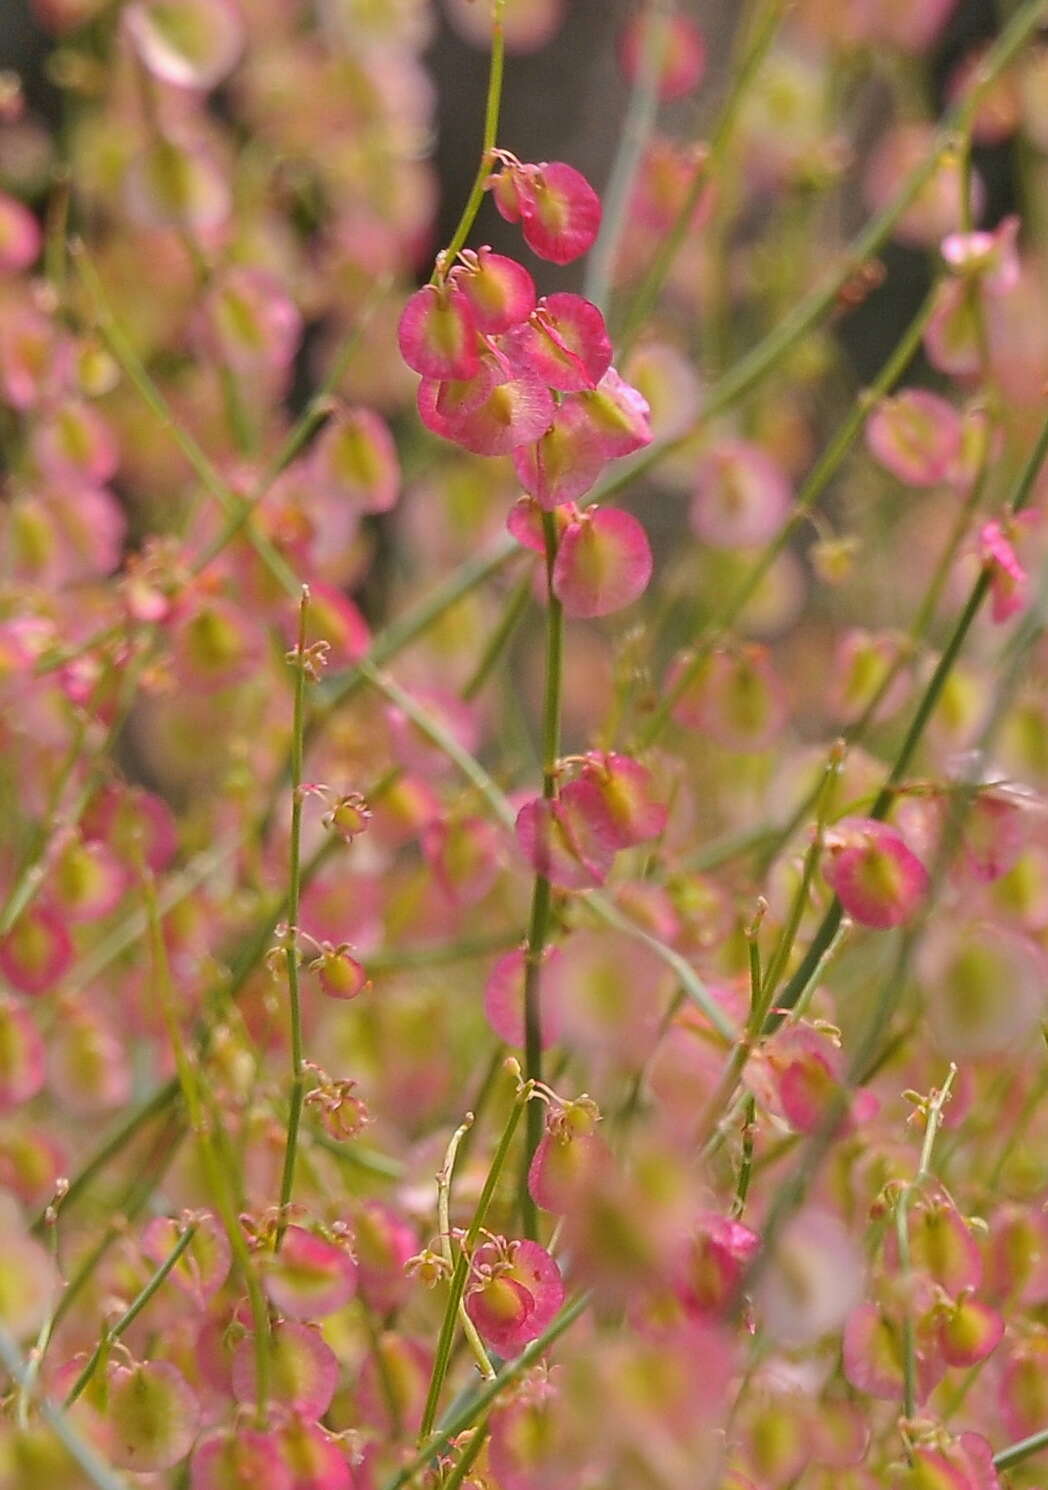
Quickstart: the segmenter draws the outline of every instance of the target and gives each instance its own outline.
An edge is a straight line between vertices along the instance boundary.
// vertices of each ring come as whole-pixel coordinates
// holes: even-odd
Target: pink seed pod
[[[594,1184],[599,1173],[611,1165],[612,1157],[605,1141],[597,1134],[577,1134],[566,1140],[547,1132],[537,1146],[529,1168],[528,1187],[533,1200],[542,1210],[562,1216],[569,1211],[580,1193],[580,1188]]]
[[[821,868],[825,879],[840,900],[844,909],[858,924],[872,928],[885,929],[903,924],[916,912],[928,889],[928,875],[923,865],[894,828],[873,819],[851,817],[840,820],[827,831]]]
[[[67,399],[35,425],[30,436],[30,445],[33,457],[42,474],[58,486],[102,487],[115,474],[119,464],[119,450],[114,434],[102,416],[89,404]]]
[[[220,596],[201,596],[197,601],[191,602],[175,620],[171,638],[173,663],[178,673],[197,690],[211,692],[230,687],[247,679],[258,665],[264,652],[265,640],[259,628],[249,620],[242,608]]]
[[[810,1209],[800,1212],[784,1228],[757,1286],[757,1307],[765,1330],[773,1341],[788,1347],[806,1346],[841,1328],[850,1311],[856,1306],[862,1293],[863,1269],[861,1257],[841,1221],[828,1211]]]
[[[298,1414],[291,1414],[276,1428],[274,1436],[281,1459],[291,1472],[293,1490],[353,1490],[354,1477],[344,1446],[317,1424]]]
[[[0,1114],[11,1112],[36,1095],[43,1087],[45,1076],[45,1049],[43,1040],[29,1011],[9,998],[0,997]]]
[[[486,897],[499,878],[501,835],[488,820],[477,817],[467,817],[453,822],[438,819],[427,825],[421,836],[422,852],[439,888],[452,904],[465,908],[477,905]]]
[[[317,957],[311,960],[308,965],[309,971],[316,976],[322,991],[330,998],[341,1000],[352,1000],[372,987],[365,967],[352,953],[348,944],[333,945],[324,942]]]
[[[74,949],[71,937],[60,914],[38,902],[27,909],[0,943],[0,972],[13,989],[26,995],[38,995],[52,990],[72,966],[74,959]]]
[[[703,660],[694,677],[673,705],[672,718],[683,727],[703,731],[721,747],[742,751],[764,750],[776,739],[786,722],[787,706],[784,689],[767,648],[756,643],[730,650],[716,650]],[[680,658],[671,668],[667,681],[667,688],[674,693],[685,662]]]
[[[560,889],[575,890],[597,888],[604,883],[610,870],[615,850],[610,844],[592,840],[579,843],[575,832],[580,817],[578,801],[565,807],[562,799],[535,798],[524,803],[517,815],[515,827],[517,843],[524,858],[535,874],[543,876]]]
[[[595,388],[611,365],[612,349],[603,315],[597,307],[583,297],[561,292],[542,299],[527,321],[504,338],[501,348],[512,365],[532,374],[556,390],[570,392]]]
[[[34,214],[18,200],[0,191],[0,273],[9,274],[18,273],[30,267],[38,257],[42,243],[41,229]]]
[[[31,305],[16,302],[5,306],[0,317],[0,397],[14,409],[23,412],[61,397],[73,381],[74,343],[54,322]],[[4,230],[0,224],[0,242]],[[4,251],[0,246],[0,263]],[[0,217],[3,210],[0,195]]]
[[[673,1285],[675,1294],[689,1315],[698,1320],[713,1319],[733,1304],[745,1273],[757,1255],[760,1239],[752,1230],[740,1222],[713,1212],[703,1212],[699,1216],[686,1244]]]
[[[85,1115],[104,1112],[128,1103],[132,1090],[132,1074],[125,1044],[92,1007],[79,1000],[64,1003],[59,1021],[49,1037],[47,1051],[47,1068],[49,1088],[61,1105],[76,1113]]]
[[[501,12],[506,52],[511,55],[525,55],[540,50],[555,37],[563,21],[566,0],[508,0]],[[489,14],[471,0],[445,0],[444,8],[450,25],[465,41],[485,51],[489,49],[491,42],[491,19]]]
[[[35,1128],[19,1128],[8,1126],[0,1135],[0,1185],[26,1207],[36,1208],[50,1200],[54,1195],[59,1177],[68,1170],[68,1157],[54,1139]]]
[[[966,1294],[945,1307],[939,1322],[937,1340],[942,1357],[950,1366],[968,1368],[985,1360],[996,1348],[1004,1335],[1004,1319],[993,1307]]]
[[[129,882],[129,870],[108,846],[97,840],[86,840],[74,835],[54,862],[49,879],[49,892],[51,900],[67,921],[75,923],[97,921],[110,914],[120,903]]]
[[[229,1274],[231,1265],[231,1247],[225,1232],[217,1218],[210,1212],[186,1213],[180,1222],[168,1217],[155,1217],[146,1224],[141,1237],[142,1252],[157,1267],[171,1254],[187,1226],[192,1223],[195,1228],[192,1240],[169,1275],[171,1283],[201,1307],[220,1291]]]
[[[529,1379],[515,1398],[496,1408],[490,1417],[491,1432],[488,1450],[488,1461],[502,1490],[572,1490],[585,1470],[576,1434],[572,1430],[570,1411],[559,1410],[559,1396],[555,1384],[561,1368],[555,1367],[546,1374]]]
[[[1043,1425],[1048,1404],[1048,1342],[1043,1335],[1034,1335],[1013,1345],[1001,1372],[998,1393],[998,1405],[1002,1422],[1009,1438],[1021,1439],[1040,1431]]]
[[[613,834],[617,837],[616,847],[622,849],[633,847],[657,838],[665,831],[668,815],[666,807],[653,800],[654,783],[650,770],[632,757],[619,753],[591,752],[584,757],[579,777],[594,787],[603,801]]]
[[[937,395],[918,389],[911,389],[883,401],[867,421],[866,442],[875,459],[904,484],[921,488],[936,486],[947,479],[961,449],[962,435],[961,416],[953,406]]]
[[[451,282],[442,286],[426,285],[412,295],[401,313],[397,335],[401,355],[408,366],[425,378],[437,380],[468,379],[478,371],[480,346],[476,324],[470,303],[464,293]]]
[[[525,242],[541,258],[560,264],[567,264],[587,252],[595,240],[600,227],[601,207],[599,198],[584,176],[572,167],[561,162],[522,165],[518,162],[507,162],[500,173],[489,181],[497,209],[506,220],[521,223]]]
[[[550,510],[575,501],[591,489],[605,468],[607,460],[599,434],[594,428],[582,403],[570,396],[554,409],[549,427],[536,442],[517,447],[513,453],[514,468],[524,490],[533,496],[542,509]]]
[[[862,717],[878,695],[880,699],[873,716],[877,721],[890,715],[902,704],[908,685],[907,673],[900,665],[904,656],[904,639],[896,633],[879,633],[851,627],[840,636],[831,670],[828,704],[835,719],[845,724],[852,724]],[[885,687],[889,674],[894,673],[894,680]]]
[[[28,1235],[10,1197],[0,1197],[0,1324],[19,1341],[36,1335],[44,1321],[51,1316],[61,1285],[54,1262],[43,1246]]]
[[[401,473],[394,442],[387,425],[378,415],[365,408],[343,410],[330,419],[313,446],[309,459],[309,479],[321,486],[337,500],[346,503],[355,511],[366,514],[386,512],[395,506],[400,494]]]
[[[190,1465],[190,1490],[296,1490],[292,1470],[280,1451],[281,1441],[278,1432],[262,1431],[241,1424],[234,1430],[218,1430],[201,1439],[194,1450]]]
[[[624,371],[629,382],[649,405],[649,422],[653,435],[661,440],[673,440],[685,434],[693,425],[701,404],[702,390],[698,376],[690,361],[674,346],[667,342],[647,341],[630,352]]]
[[[171,808],[160,796],[121,784],[104,786],[93,798],[81,819],[81,831],[85,840],[101,840],[123,862],[134,862],[134,855],[141,855],[153,873],[159,874],[169,867],[177,852],[177,828]]]
[[[537,1243],[525,1239],[507,1243],[501,1240],[481,1245],[471,1257],[470,1280],[467,1285],[466,1310],[485,1342],[505,1357],[516,1355],[532,1340],[538,1337],[552,1321],[563,1303],[565,1291],[559,1268],[548,1252]]]
[[[917,954],[917,971],[924,991],[925,1007],[932,1035],[942,1053],[957,1060],[997,1056],[1018,1052],[1039,1026],[1044,1017],[1046,979],[1043,950],[1029,938],[993,922],[945,922],[940,918],[928,928]]]
[[[338,1380],[339,1370],[337,1358],[322,1338],[317,1327],[283,1319],[272,1326],[267,1347],[269,1366],[269,1385],[272,1398],[287,1408],[312,1421],[319,1420],[330,1406]],[[235,1398],[241,1403],[253,1403],[257,1398],[255,1340],[250,1333],[242,1339],[234,1353],[232,1363],[232,1385]]]
[[[923,335],[924,351],[931,365],[938,371],[954,377],[965,378],[977,375],[982,367],[983,354],[979,326],[979,315],[976,286],[963,279],[943,279],[935,291],[933,309]]]
[[[653,561],[646,534],[638,519],[620,509],[600,508],[582,513],[567,525],[560,539],[553,570],[553,590],[569,617],[591,619],[611,614],[635,602],[643,593],[651,578]]]
[[[312,1320],[332,1314],[343,1307],[355,1294],[357,1277],[356,1261],[347,1245],[327,1240],[302,1227],[292,1225],[287,1227],[279,1251],[268,1256],[264,1272],[264,1284],[267,1294],[277,1309],[293,1320]],[[300,1333],[289,1336],[289,1349],[295,1349],[304,1337]]]
[[[1029,577],[1001,523],[990,520],[979,529],[978,546],[980,557],[990,577],[991,613],[993,621],[999,624],[1009,620],[1025,608],[1029,595]]]
[[[404,1270],[405,1263],[418,1252],[418,1239],[414,1225],[392,1207],[376,1200],[367,1200],[354,1213],[353,1222],[358,1271],[358,1292],[367,1306],[381,1316],[388,1315],[401,1304],[411,1291],[411,1281]]]
[[[124,24],[141,61],[154,76],[177,87],[205,92],[220,83],[235,67],[243,47],[243,24],[233,0],[178,0],[177,5],[168,0],[136,0],[124,13]]]
[[[462,263],[450,272],[449,278],[464,296],[469,304],[477,330],[486,335],[500,335],[525,322],[535,308],[537,299],[534,282],[526,268],[515,260],[496,253],[489,247],[485,246],[475,251],[465,250],[462,255]]]
[[[981,1253],[974,1234],[956,1208],[944,1194],[930,1199],[922,1199],[910,1207],[908,1216],[911,1265],[953,1298],[980,1287],[982,1276]],[[893,1238],[889,1238],[885,1253],[894,1266],[898,1264]]]
[[[657,46],[660,54],[654,59],[658,70],[658,94],[661,101],[670,102],[686,95],[698,87],[705,73],[707,56],[706,45],[702,33],[690,18],[676,12],[664,20],[651,10],[637,11],[628,19],[619,36],[618,55],[620,66],[627,81],[634,84],[647,63],[648,47]]]
[[[1017,286],[1021,277],[1017,243],[1020,219],[1012,214],[1003,220],[994,231],[972,231],[948,235],[941,244],[940,251],[945,264],[960,279],[976,279],[990,295],[1006,294]]]
[[[149,1472],[171,1468],[187,1456],[197,1435],[200,1418],[200,1408],[196,1397],[184,1376],[167,1361],[149,1361],[128,1365],[113,1363],[108,1367],[105,1416],[107,1454],[118,1467],[138,1472]]]
[[[581,392],[578,397],[600,441],[605,455],[608,459],[624,457],[651,443],[650,409],[643,395],[623,379],[614,367],[609,367],[594,390]]]
[[[506,526],[508,532],[520,544],[541,556],[545,556],[545,534],[542,519],[542,509],[536,499],[530,496],[521,496],[514,504],[507,517]],[[567,525],[577,517],[579,511],[572,503],[554,508],[554,527],[559,539]]]
[[[484,406],[495,388],[510,380],[509,364],[486,351],[481,353],[476,370],[469,378],[443,380],[423,379],[417,392],[417,408],[422,421],[432,432],[454,441],[457,426]]]
[[[222,360],[242,378],[283,377],[293,361],[302,337],[302,317],[297,307],[274,276],[263,270],[236,264],[224,271],[203,299],[197,332],[204,354]]]
[[[790,485],[782,472],[759,446],[740,440],[723,440],[704,454],[698,465],[690,517],[692,529],[701,540],[716,548],[749,548],[763,545],[780,530],[787,516],[792,500]]]
[[[524,1006],[525,954],[521,948],[515,948],[503,954],[496,960],[486,981],[483,998],[485,1016],[496,1035],[508,1045],[523,1050],[525,1043]],[[542,989],[547,996],[542,998],[540,1012],[540,1043],[543,1050],[558,1042],[561,1028],[558,1006],[548,995],[548,979]],[[559,947],[545,948],[542,961],[544,967],[554,964],[561,955]]]
[[[777,1109],[795,1131],[809,1133],[817,1131],[826,1120],[829,1113],[844,1099],[843,1064],[839,1047],[825,1032],[799,1021],[780,1030],[754,1061],[749,1080],[761,1096],[760,1084],[766,1076],[769,1087],[770,1106]],[[878,1105],[876,1097],[870,1092],[858,1092],[845,1102],[841,1122],[843,1132],[852,1131],[856,1123],[872,1116]]]
[[[385,1435],[392,1436],[394,1417],[397,1422],[417,1422],[424,1406],[433,1361],[432,1348],[418,1340],[386,1329],[379,1337],[376,1347],[365,1357],[357,1385],[357,1398],[362,1421]]]
[[[659,1013],[672,993],[671,973],[650,948],[621,932],[607,929],[599,933],[580,929],[572,932],[561,945],[561,955],[549,968],[542,990],[559,1011],[567,1046],[590,1054],[600,1066],[615,1065],[631,1070],[646,1059],[658,1036]]]
[[[914,1449],[912,1459],[911,1483],[920,1486],[941,1486],[945,1490],[1000,1490],[1000,1482],[994,1464],[992,1446],[982,1435],[965,1431],[958,1438],[937,1446],[920,1445]]]
[[[532,374],[516,376],[493,385],[480,403],[459,412],[441,410],[439,403],[441,385],[425,380],[418,391],[418,409],[422,421],[430,429],[474,454],[490,456],[511,454],[519,446],[529,444],[540,438],[548,428],[554,412],[553,399],[548,387]]]
[[[232,209],[232,193],[225,175],[209,152],[199,146],[181,144],[165,139],[136,154],[129,164],[123,183],[124,207],[133,223],[147,230],[187,230],[206,235],[213,234],[227,222]]]

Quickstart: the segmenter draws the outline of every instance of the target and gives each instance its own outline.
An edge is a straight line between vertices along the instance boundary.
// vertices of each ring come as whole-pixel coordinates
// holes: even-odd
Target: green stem
[[[502,16],[506,0],[492,0],[492,35],[489,78],[481,155],[476,175],[461,217],[449,244],[438,259],[433,278],[435,283],[453,265],[458,254],[464,246],[483,201],[486,183],[491,170],[497,138],[504,69],[504,41]]]
[[[1048,1429],[1044,1429],[1007,1447],[994,1456],[993,1463],[997,1470],[1009,1470],[1048,1447]]]
[[[623,351],[628,350],[637,333],[645,323],[690,228],[701,194],[719,174],[724,162],[742,101],[774,38],[784,7],[783,0],[766,0],[748,37],[742,31],[744,51],[739,64],[730,68],[731,85],[712,138],[708,158],[696,164],[691,184],[674,221],[626,312],[619,338]]]
[[[552,801],[556,793],[556,776],[560,745],[564,624],[563,609],[552,588],[557,546],[556,519],[550,511],[542,513],[547,587],[546,667],[542,737],[543,799]],[[552,892],[548,877],[535,875],[525,951],[524,1006],[525,1079],[538,1084],[542,1079],[541,1018],[542,964],[551,928]],[[543,1134],[544,1114],[538,1103],[528,1109],[526,1139],[522,1161],[521,1192],[522,1219],[525,1235],[534,1241],[538,1232],[538,1214],[528,1186],[530,1164]]]
[[[531,1100],[532,1088],[526,1082],[516,1096],[467,1232],[460,1246],[438,1339],[431,1377],[419,1430],[420,1441],[424,1442],[432,1433],[441,1392],[448,1370],[459,1307],[462,1302],[473,1251],[485,1220],[487,1211],[499,1180],[524,1106]]]
[[[287,1210],[292,1197],[298,1137],[304,1094],[304,1059],[299,980],[299,920],[302,868],[301,861],[302,787],[305,717],[305,689],[308,664],[306,639],[309,598],[308,587],[303,587],[300,599],[297,645],[290,659],[295,669],[291,756],[291,795],[290,866],[286,950],[291,1048],[291,1084],[289,1113],[279,1199],[280,1212],[275,1239],[275,1250],[279,1250],[287,1225]]]
[[[934,294],[930,292],[879,372],[872,386],[855,400],[848,415],[802,485],[785,524],[769,542],[734,591],[715,621],[704,627],[704,632],[672,686],[668,688],[639,736],[638,749],[651,747],[671,720],[673,708],[693,682],[719,635],[730,629],[788,543],[795,530],[805,521],[845,460],[878,400],[894,386],[915,356],[934,306]]]
[[[153,878],[147,869],[143,871],[143,888],[148,918],[149,943],[154,983],[174,1057],[177,1083],[196,1144],[205,1180],[248,1295],[253,1324],[258,1418],[260,1425],[265,1423],[269,1389],[269,1316],[255,1268],[239,1218],[234,1184],[220,1163],[211,1139],[209,1118],[193,1057],[187,1050],[181,1031]]]
[[[119,1340],[155,1295],[191,1243],[196,1233],[196,1224],[191,1224],[186,1228],[175,1247],[159,1266],[133,1301],[113,1325],[104,1329],[98,1344],[65,1398],[63,1405],[67,1409],[76,1401],[89,1384],[107,1349],[114,1341]]]
[[[381,1490],[402,1490],[463,1432],[479,1420],[504,1391],[540,1360],[545,1351],[578,1319],[589,1303],[589,1294],[582,1294],[565,1307],[547,1329],[513,1361],[504,1366],[493,1381],[485,1385],[447,1419],[435,1437],[421,1447],[418,1453],[383,1486]]]
[[[82,1470],[96,1490],[128,1490],[128,1482],[100,1457],[94,1447],[81,1434],[66,1414],[46,1396],[37,1399],[40,1415]],[[16,1342],[4,1327],[0,1324],[0,1361],[22,1390],[30,1384],[28,1368],[22,1358]]]
[[[895,789],[907,770],[952,669],[990,588],[989,571],[982,569],[936,667],[926,687],[891,770],[870,811],[872,817],[879,820],[885,817],[894,799]],[[815,934],[804,958],[778,1000],[781,1012],[793,1007],[836,934],[843,914],[839,900],[835,897]],[[1030,499],[1040,470],[1048,454],[1048,420],[1045,420],[1006,507],[1014,515],[1022,510]],[[780,1012],[770,1017],[765,1027],[767,1032],[776,1027],[784,1015]]]
[[[588,258],[583,288],[583,295],[601,309],[606,309],[621,239],[637,173],[657,119],[659,99],[659,84],[669,40],[669,22],[674,10],[673,0],[651,0],[645,13],[645,46],[640,68],[633,83],[615,157],[604,196],[602,220],[599,235]],[[702,167],[697,166],[696,175],[702,174]]]

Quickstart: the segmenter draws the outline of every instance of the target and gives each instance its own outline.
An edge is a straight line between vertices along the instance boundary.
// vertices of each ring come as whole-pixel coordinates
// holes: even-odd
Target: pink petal
[[[652,574],[652,555],[644,529],[635,517],[618,509],[602,508],[585,513],[566,527],[559,544],[553,571],[553,591],[570,617],[593,618],[615,613],[636,601],[647,587]]]

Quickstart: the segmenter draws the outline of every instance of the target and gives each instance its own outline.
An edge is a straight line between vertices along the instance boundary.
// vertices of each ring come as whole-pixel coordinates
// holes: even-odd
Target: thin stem
[[[731,85],[711,141],[709,156],[696,164],[691,183],[675,219],[627,310],[618,340],[624,350],[628,349],[640,328],[645,323],[690,228],[701,194],[718,175],[724,162],[741,104],[775,36],[784,7],[783,0],[767,0],[754,22],[751,36],[742,35],[745,51],[738,65],[731,68]]]
[[[471,675],[462,689],[461,696],[466,701],[471,701],[477,697],[504,653],[528,607],[531,595],[531,576],[527,573],[515,585],[504,608],[502,616],[492,633]]]
[[[669,22],[674,10],[673,0],[651,0],[645,15],[644,48],[640,67],[633,83],[615,157],[605,193],[600,232],[588,257],[583,294],[602,310],[606,308],[627,213],[638,169],[656,122],[659,102],[659,85],[669,41]]]
[[[306,646],[309,589],[303,586],[300,598],[297,645],[289,659],[295,670],[291,755],[291,791],[290,868],[288,899],[288,922],[285,952],[288,982],[291,1047],[291,1087],[288,1122],[279,1201],[280,1213],[275,1240],[275,1250],[280,1250],[287,1224],[287,1211],[293,1190],[297,1145],[304,1094],[304,1055],[300,1000],[298,927],[301,890],[301,863],[302,787],[305,717],[305,685],[309,665]]]
[[[557,547],[556,519],[551,512],[542,513],[547,587],[546,668],[542,735],[543,799],[551,802],[556,792],[556,775],[560,744],[564,620],[562,607],[554,592],[553,578]],[[541,1033],[542,963],[551,928],[552,892],[548,877],[535,874],[525,952],[524,1004],[525,1074],[529,1082],[540,1083],[543,1075]],[[538,1103],[528,1109],[526,1139],[522,1163],[521,1192],[522,1221],[526,1238],[538,1239],[538,1212],[528,1186],[528,1175],[532,1159],[542,1137],[544,1116]]]
[[[253,515],[252,503],[229,487],[195,438],[177,419],[116,318],[99,276],[82,242],[74,241],[69,248],[93,304],[100,329],[117,362],[155,418],[170,435],[207,492],[217,503],[228,519],[242,518],[252,545],[269,572],[286,593],[297,598],[301,587],[299,580],[279,551],[251,520]]]
[[[492,0],[492,33],[490,65],[482,148],[477,172],[461,217],[447,249],[438,258],[438,266],[434,272],[434,281],[443,277],[443,266],[450,267],[464,245],[482,204],[487,180],[490,172],[497,139],[504,70],[504,39],[502,18],[506,0]]]
[[[931,1094],[927,1102],[925,1131],[917,1172],[912,1182],[901,1189],[896,1206],[895,1223],[901,1276],[908,1282],[911,1270],[908,1216],[910,1202],[929,1175],[935,1139],[941,1126],[943,1109],[949,1098],[952,1085],[957,1073],[957,1067],[951,1063],[947,1077],[942,1087]],[[908,1294],[903,1312],[903,1416],[908,1423],[915,1418],[917,1404],[917,1368],[915,1324]]]
[[[76,1401],[89,1384],[107,1349],[114,1341],[119,1340],[155,1295],[191,1243],[196,1233],[196,1224],[190,1224],[183,1232],[176,1245],[156,1270],[133,1301],[114,1324],[105,1328],[95,1349],[65,1398],[63,1405],[67,1409]]]
[[[845,460],[878,400],[896,384],[914,357],[934,307],[934,295],[929,293],[868,390],[855,400],[848,415],[808,475],[795,500],[787,521],[761,552],[714,621],[704,628],[704,634],[694,646],[688,659],[641,731],[637,748],[649,748],[669,724],[674,707],[696,678],[718,635],[730,629],[784,549],[795,530],[807,518]]]
[[[441,1251],[449,1268],[453,1273],[454,1265],[451,1243],[450,1208],[451,1182],[458,1149],[463,1139],[471,1129],[475,1120],[474,1112],[468,1112],[463,1122],[452,1136],[438,1179],[438,1226]],[[482,1376],[487,1380],[493,1379],[495,1373],[476,1328],[466,1312],[464,1302],[460,1299],[458,1307],[458,1317],[464,1335]]]
[[[82,1470],[96,1490],[128,1490],[128,1482],[100,1457],[95,1449],[82,1435],[61,1408],[45,1396],[38,1398],[37,1404],[41,1416]],[[15,1340],[0,1323],[0,1360],[20,1388],[24,1389],[30,1384],[28,1370]]]
[[[993,1466],[999,1470],[1009,1470],[1048,1447],[1048,1429],[1044,1429],[1007,1447],[993,1457]]]
[[[269,1318],[266,1304],[240,1222],[230,1177],[220,1164],[211,1139],[210,1124],[194,1060],[186,1049],[180,1026],[154,883],[148,870],[143,871],[143,888],[148,918],[149,942],[154,983],[175,1061],[177,1086],[181,1093],[207,1185],[247,1292],[253,1321],[258,1422],[265,1422],[269,1392]]]
[[[545,1331],[527,1346],[520,1356],[505,1365],[494,1379],[478,1391],[447,1419],[437,1434],[402,1468],[384,1484],[381,1490],[402,1490],[462,1433],[483,1417],[502,1392],[535,1364],[556,1340],[575,1322],[588,1306],[590,1295],[583,1293],[567,1305]]]
[[[468,1229],[460,1245],[458,1257],[449,1287],[449,1293],[438,1339],[433,1368],[419,1430],[419,1440],[424,1443],[433,1431],[440,1396],[450,1363],[452,1343],[474,1249],[506,1160],[523,1109],[532,1099],[532,1087],[526,1082],[516,1095]]]

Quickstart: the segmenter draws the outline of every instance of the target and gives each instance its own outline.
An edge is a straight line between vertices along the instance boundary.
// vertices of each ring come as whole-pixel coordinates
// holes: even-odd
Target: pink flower
[[[840,900],[845,912],[862,926],[884,929],[900,925],[911,917],[925,895],[928,885],[927,871],[896,830],[881,822],[869,818],[850,817],[839,820],[827,833],[822,868],[825,879]]]
[[[599,197],[582,174],[563,162],[523,164],[511,158],[505,158],[501,172],[489,179],[497,209],[508,222],[521,222],[523,235],[529,247],[540,257],[559,264],[566,264],[581,256],[592,246],[600,226],[601,208]]]
[[[508,1241],[500,1238],[478,1247],[470,1261],[470,1274],[466,1295],[466,1310],[485,1342],[505,1357],[516,1355],[532,1340],[538,1337],[552,1321],[563,1303],[564,1285],[557,1264],[546,1250],[532,1240]]]
[[[1005,622],[1023,610],[1028,600],[1029,578],[1002,524],[997,521],[989,521],[980,528],[978,542],[980,555],[990,577],[992,619],[997,623]]]
[[[652,555],[643,526],[631,515],[618,509],[600,508],[582,513],[568,524],[560,538],[553,570],[553,591],[570,617],[593,618],[610,614],[633,603],[646,589],[652,573]]]
[[[701,31],[689,17],[679,13],[672,14],[665,22],[654,11],[647,10],[636,13],[628,19],[619,37],[618,53],[620,65],[628,82],[635,82],[647,61],[647,48],[657,44],[661,54],[656,58],[659,98],[666,103],[688,94],[700,84],[706,69],[706,45]]]

